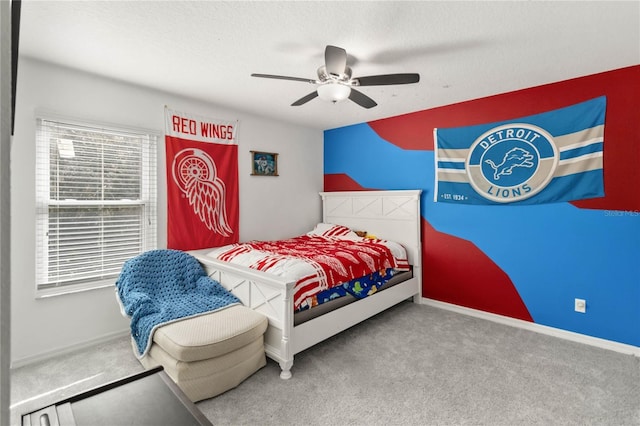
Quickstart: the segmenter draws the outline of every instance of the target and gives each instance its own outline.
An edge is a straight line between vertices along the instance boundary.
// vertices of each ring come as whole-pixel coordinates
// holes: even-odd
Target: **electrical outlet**
[[[575,301],[574,308],[576,312],[585,313],[586,313],[586,300],[582,299],[577,299],[576,297]]]

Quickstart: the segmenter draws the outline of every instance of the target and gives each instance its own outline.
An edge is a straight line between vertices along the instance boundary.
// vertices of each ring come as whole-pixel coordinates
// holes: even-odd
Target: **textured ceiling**
[[[329,2],[105,1],[22,1],[20,54],[260,115],[319,129],[328,129],[397,115],[629,66],[640,64],[640,1],[589,1],[553,2],[549,1],[451,2],[442,1],[386,2],[343,1]],[[301,82],[253,78],[250,73],[277,74],[314,79],[328,43],[346,49],[354,77],[378,74],[417,72],[422,80],[412,85],[367,87],[359,89],[379,103],[377,107],[367,110],[350,101],[334,104],[315,99],[302,106],[292,107],[290,103],[315,90],[313,85]]]

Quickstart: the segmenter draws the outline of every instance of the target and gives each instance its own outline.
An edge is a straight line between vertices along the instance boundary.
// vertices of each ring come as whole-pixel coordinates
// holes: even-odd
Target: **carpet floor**
[[[217,397],[199,402],[198,407],[215,425],[608,425],[640,425],[640,358],[505,325],[429,306],[404,302],[297,355],[290,380],[280,380],[278,364],[268,359],[267,365],[237,387]],[[12,424],[19,424],[19,416],[79,392],[142,370],[132,352],[129,338],[121,338],[100,345],[12,370],[11,415]]]

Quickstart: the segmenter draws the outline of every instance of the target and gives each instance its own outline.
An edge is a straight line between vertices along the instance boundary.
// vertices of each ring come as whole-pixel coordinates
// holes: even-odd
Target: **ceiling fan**
[[[371,108],[377,105],[375,101],[354,87],[388,85],[407,84],[419,82],[419,74],[412,73],[377,75],[353,78],[351,68],[347,66],[347,54],[345,50],[339,47],[327,45],[325,51],[325,64],[317,69],[318,79],[312,79],[266,74],[250,74],[255,77],[297,81],[310,83],[318,86],[316,90],[292,103],[292,106],[300,106],[317,97],[334,103],[348,99],[365,108]]]

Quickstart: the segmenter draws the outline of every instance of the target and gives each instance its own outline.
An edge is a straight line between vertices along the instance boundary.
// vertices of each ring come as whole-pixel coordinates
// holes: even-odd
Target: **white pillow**
[[[328,237],[349,238],[358,237],[353,231],[346,226],[326,223],[318,223],[313,230],[307,233],[308,236],[321,236]]]

